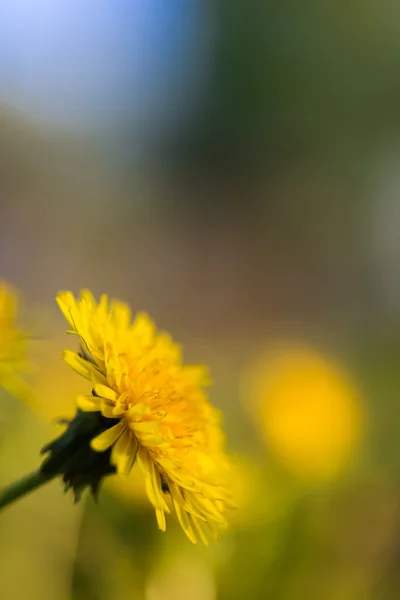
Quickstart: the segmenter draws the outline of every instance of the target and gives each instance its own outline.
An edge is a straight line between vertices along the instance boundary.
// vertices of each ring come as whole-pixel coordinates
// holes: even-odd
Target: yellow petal
[[[149,456],[147,451],[141,447],[138,453],[138,462],[145,479],[146,492],[151,503],[155,508],[161,508],[167,512],[171,512],[164,499],[161,487],[161,481],[159,472],[153,461]]]
[[[88,308],[92,309],[97,306],[97,304],[91,291],[87,289],[83,289],[80,294],[81,301],[83,301],[88,307]]]
[[[191,520],[195,528],[196,532],[205,546],[208,546],[208,540],[204,531],[204,524],[199,519],[192,515],[191,516]]]
[[[83,411],[89,412],[94,411],[100,411],[101,403],[100,399],[95,397],[91,395],[78,395],[77,398],[77,406]]]
[[[163,449],[167,449],[171,447],[171,443],[166,440],[162,436],[151,433],[146,433],[146,434],[135,432],[141,444],[145,446],[149,449],[154,448]]]
[[[117,405],[112,407],[112,417],[114,418],[118,417],[122,415],[126,412],[124,408],[124,407]]]
[[[114,406],[107,401],[102,398],[98,400],[100,400],[101,407],[100,408],[102,415],[106,417],[107,418],[115,418],[116,416],[114,410]]]
[[[129,326],[131,319],[131,313],[130,308],[125,303],[113,301],[111,304],[111,309],[113,313],[117,326],[123,329],[127,328]]]
[[[162,490],[162,485],[160,473],[158,467],[151,458],[149,461],[149,470],[151,482],[153,489],[154,494],[157,500],[158,506],[168,513],[170,513],[170,509],[165,499],[164,494]]]
[[[127,452],[128,459],[127,462],[125,466],[125,470],[123,474],[126,478],[128,476],[135,461],[139,447],[137,440],[133,435],[132,437]]]
[[[107,379],[104,374],[95,368],[94,367],[92,375],[92,379],[93,387],[98,384],[103,385],[107,387],[110,387]]]
[[[178,519],[183,529],[187,536],[194,545],[198,544],[192,528],[190,522],[188,515],[184,509],[174,500],[174,506]]]
[[[69,350],[64,350],[63,357],[65,362],[79,374],[84,377],[90,380],[92,379],[93,366],[87,361],[79,356],[75,353]]]
[[[133,427],[136,433],[150,433],[156,431],[159,427],[159,422],[157,421],[141,421],[143,422],[135,423],[134,422]]]
[[[135,334],[140,342],[143,346],[150,346],[153,341],[155,333],[155,328],[154,324],[148,314],[144,313],[138,313],[133,324],[132,328]]]
[[[109,386],[98,383],[95,383],[94,388],[95,392],[99,397],[114,401],[116,400],[116,395],[114,391]]]
[[[179,504],[189,513],[200,518],[200,519],[204,520],[204,518],[193,506],[190,502],[190,494],[188,494],[188,498],[184,495],[184,491],[175,483],[169,482],[169,488],[172,498]]]
[[[129,418],[133,421],[139,421],[140,418],[144,415],[150,413],[150,407],[147,405],[141,402],[134,404],[129,410],[129,414],[128,412]],[[124,395],[123,393],[122,396]]]
[[[130,457],[129,452],[132,435],[129,430],[125,430],[125,431],[118,439],[114,445],[112,449],[111,456],[111,462],[117,469],[118,474],[123,474],[125,470]]]
[[[155,509],[157,521],[158,526],[161,531],[166,531],[166,523],[165,514],[163,510],[158,508]]]
[[[56,301],[60,309],[68,323],[76,331],[76,327],[74,319],[71,312],[76,310],[76,301],[72,293],[68,291],[62,291],[57,294]]]
[[[212,501],[205,497],[198,494],[191,494],[190,498],[190,502],[204,518],[206,520],[212,520],[222,525],[226,524],[226,521],[223,516]]]
[[[126,430],[126,426],[125,422],[121,421],[118,424],[106,430],[91,440],[91,444],[90,444],[93,450],[100,452],[107,450],[111,446],[112,446],[122,433]]]

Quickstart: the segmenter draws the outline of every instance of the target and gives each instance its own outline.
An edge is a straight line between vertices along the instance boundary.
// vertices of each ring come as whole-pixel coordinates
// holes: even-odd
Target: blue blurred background
[[[230,450],[237,459],[238,510],[226,539],[206,550],[191,547],[175,526],[160,534],[137,481],[127,487],[111,481],[97,505],[90,499],[78,507],[61,494],[59,481],[12,508],[0,520],[0,573],[7,598],[58,599],[160,598],[312,600],[395,600],[398,596],[400,462],[398,457],[400,326],[400,8],[388,0],[320,3],[316,0],[206,3],[199,0],[3,0],[0,11],[0,276],[18,288],[25,301],[27,321],[35,331],[32,353],[37,410],[34,414],[2,395],[0,418],[0,480],[2,484],[36,466],[38,450],[55,432],[51,420],[71,410],[78,384],[61,362],[63,323],[52,300],[59,289],[91,288],[96,295],[104,292],[129,302],[134,311],[143,309],[183,344],[188,361],[209,363],[216,383],[210,397],[223,411]],[[292,347],[282,368],[269,358],[283,341]],[[311,348],[308,362],[297,362],[301,347]]]

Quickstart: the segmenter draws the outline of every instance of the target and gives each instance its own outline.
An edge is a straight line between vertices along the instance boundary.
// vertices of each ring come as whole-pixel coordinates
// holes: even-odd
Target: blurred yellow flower
[[[100,414],[107,424],[91,442],[91,447],[99,453],[111,450],[111,462],[120,474],[128,475],[136,459],[143,474],[148,497],[155,510],[159,529],[166,530],[165,513],[175,512],[186,534],[194,544],[199,538],[207,544],[207,532],[217,536],[226,525],[224,513],[230,504],[230,493],[227,478],[229,462],[224,450],[225,441],[221,430],[219,413],[208,401],[204,388],[210,383],[205,366],[183,366],[180,347],[166,334],[158,332],[147,314],[138,314],[132,324],[130,310],[126,305],[116,301],[109,302],[107,296],[103,296],[97,304],[90,291],[84,290],[77,301],[70,292],[61,292],[56,299],[73,332],[79,336],[82,351],[78,354],[68,350],[64,351],[64,359],[76,372],[91,381],[92,393],[77,398],[79,410]]]
[[[349,377],[342,369],[311,349],[299,346],[281,348],[264,356],[256,365],[246,379],[247,399],[250,388],[252,399],[252,413],[267,444],[282,463],[300,478],[312,481],[327,481],[340,474],[346,466],[360,440],[363,428],[363,413],[358,393]]]
[[[31,407],[38,416],[46,422],[50,422],[56,425],[59,418],[72,418],[76,411],[76,402],[75,397],[81,391],[80,381],[78,381],[73,372],[65,369],[65,365],[60,357],[65,345],[65,336],[56,336],[45,340],[45,343],[37,345],[37,350],[35,354],[35,363],[37,370],[35,378],[35,400],[32,404]]]
[[[22,376],[29,372],[30,368],[26,356],[28,336],[22,331],[18,323],[19,299],[16,291],[4,282],[0,281],[0,386],[14,396],[24,400],[30,400],[32,395],[31,389]]]

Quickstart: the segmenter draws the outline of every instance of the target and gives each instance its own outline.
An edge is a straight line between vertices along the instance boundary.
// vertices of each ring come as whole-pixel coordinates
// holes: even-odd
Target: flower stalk
[[[53,479],[54,475],[50,473],[45,473],[39,470],[31,473],[12,483],[0,490],[0,511],[19,499],[29,494]]]

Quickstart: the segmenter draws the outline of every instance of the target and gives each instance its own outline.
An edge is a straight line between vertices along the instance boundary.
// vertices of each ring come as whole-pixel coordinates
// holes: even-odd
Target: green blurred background
[[[184,346],[186,361],[208,363],[215,381],[210,398],[223,412],[229,448],[237,463],[238,508],[226,538],[206,548],[193,547],[172,520],[165,534],[158,531],[153,513],[135,476],[127,485],[108,482],[96,505],[91,498],[75,506],[58,481],[5,511],[0,518],[0,589],[7,600],[183,599],[392,600],[399,598],[400,462],[398,454],[400,361],[400,7],[390,0],[222,2],[139,0],[94,1],[5,0],[0,10],[0,276],[20,289],[25,305],[25,321],[34,332],[30,356],[35,369],[31,379],[37,400],[34,412],[2,392],[0,396],[0,484],[4,484],[38,466],[38,450],[57,433],[53,419],[70,413],[80,384],[61,361],[64,325],[53,300],[58,290],[87,288],[128,301],[134,311],[145,310]],[[283,428],[271,434],[254,403],[271,400],[261,381],[271,377],[267,358],[257,376],[250,373],[275,342],[301,343],[340,368],[353,383],[325,393],[329,401],[322,417],[308,401],[318,375],[296,380],[277,396],[291,402],[272,402]],[[322,477],[313,468],[325,451],[329,465],[337,460],[332,439],[347,447],[337,469]],[[295,462],[317,429],[321,433],[308,464]]]

